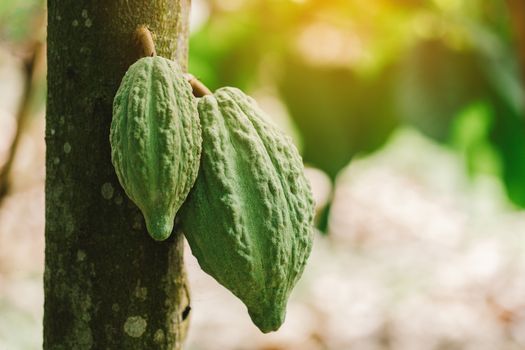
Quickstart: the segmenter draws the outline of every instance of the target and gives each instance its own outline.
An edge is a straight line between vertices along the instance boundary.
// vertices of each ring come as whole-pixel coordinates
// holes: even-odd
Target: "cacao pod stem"
[[[139,51],[140,58],[145,57],[151,57],[156,56],[156,52],[152,34],[150,30],[144,25],[139,25],[135,31],[134,35],[134,39],[136,44]]]
[[[212,93],[204,84],[191,74],[186,72],[185,76],[187,80],[190,84],[192,88],[193,92],[194,97],[202,97],[208,95],[212,95]]]

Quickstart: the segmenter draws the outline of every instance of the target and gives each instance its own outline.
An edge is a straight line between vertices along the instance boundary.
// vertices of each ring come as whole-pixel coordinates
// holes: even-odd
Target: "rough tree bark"
[[[181,234],[174,234],[167,242],[154,242],[146,232],[142,215],[121,189],[110,160],[109,130],[112,114],[112,100],[126,69],[137,59],[139,52],[133,40],[133,34],[138,25],[145,24],[153,31],[158,55],[174,59],[186,68],[190,0],[83,0],[70,1],[48,0],[48,95],[46,123],[47,158],[46,163],[46,235],[44,333],[44,349],[180,349],[186,327],[189,304],[182,259],[183,248]]]

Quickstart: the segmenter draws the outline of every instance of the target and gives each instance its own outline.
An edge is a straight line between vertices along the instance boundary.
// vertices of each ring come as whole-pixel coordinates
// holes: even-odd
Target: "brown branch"
[[[515,35],[515,41],[520,65],[522,80],[523,84],[525,84],[525,1],[521,0],[507,0],[507,3],[509,10]]]

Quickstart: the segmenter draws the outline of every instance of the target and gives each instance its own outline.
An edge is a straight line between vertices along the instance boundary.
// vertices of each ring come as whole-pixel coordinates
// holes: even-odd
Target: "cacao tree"
[[[46,126],[46,234],[44,330],[44,349],[180,349],[188,319],[189,301],[182,261],[182,235],[176,232],[165,242],[156,242],[148,236],[143,217],[138,209],[125,194],[119,183],[112,165],[109,138],[113,99],[125,72],[142,54],[132,34],[139,25],[145,25],[153,32],[157,53],[178,62],[184,70],[187,65],[189,0],[119,0],[111,1],[91,0],[66,1],[48,0],[48,92]]]

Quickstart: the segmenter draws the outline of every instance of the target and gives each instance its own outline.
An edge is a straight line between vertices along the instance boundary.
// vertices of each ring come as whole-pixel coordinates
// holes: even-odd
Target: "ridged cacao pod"
[[[183,231],[202,269],[237,296],[246,305],[252,321],[264,332],[277,330],[284,321],[289,294],[301,275],[312,247],[312,226],[314,207],[310,186],[304,174],[302,160],[291,140],[273,125],[250,97],[235,88],[223,88],[199,100],[198,107],[202,127],[203,147],[200,170],[195,185],[181,210],[181,222]]]
[[[186,198],[195,181],[198,172],[202,138],[196,103],[191,87],[184,77],[180,67],[173,61],[157,56],[141,58],[128,69],[114,98],[110,140],[112,152],[112,161],[119,180],[127,195],[140,209],[144,215],[148,232],[155,240],[164,240],[172,233],[175,215]]]

